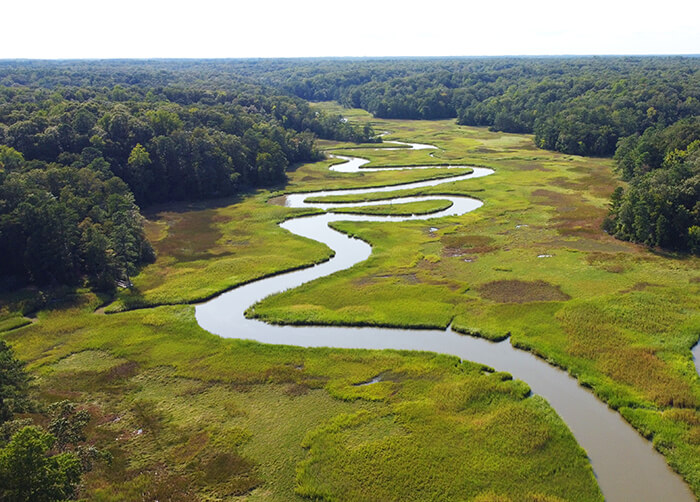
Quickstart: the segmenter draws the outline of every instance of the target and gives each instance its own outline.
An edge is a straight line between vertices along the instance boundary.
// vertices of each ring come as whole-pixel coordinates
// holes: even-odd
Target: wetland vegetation
[[[485,202],[479,211],[439,220],[394,223],[336,222],[333,227],[371,243],[372,257],[355,267],[266,299],[254,307],[256,316],[270,322],[446,328],[492,339],[504,339],[569,371],[653,443],[696,494],[700,494],[700,381],[689,352],[700,334],[700,271],[698,257],[618,240],[602,231],[612,193],[631,199],[653,181],[627,184],[613,172],[614,161],[538,149],[532,135],[497,132],[444,120],[387,120],[333,103],[308,104],[267,88],[230,90],[210,67],[212,80],[202,79],[184,62],[179,84],[159,87],[148,79],[171,78],[147,73],[128,85],[123,82],[131,67],[103,70],[106,88],[80,98],[82,68],[71,85],[29,62],[26,71],[3,67],[4,120],[24,124],[44,120],[26,148],[41,148],[78,118],[71,115],[89,107],[94,115],[124,113],[129,128],[122,144],[113,138],[114,153],[96,139],[50,158],[16,144],[18,125],[0,129],[3,201],[27,189],[38,206],[14,205],[0,220],[4,233],[24,214],[69,215],[75,227],[72,269],[66,280],[41,276],[28,267],[23,278],[6,278],[0,314],[0,333],[35,378],[32,395],[42,403],[70,399],[92,413],[86,436],[113,457],[84,475],[80,494],[95,500],[289,500],[301,498],[364,500],[370,493],[387,500],[463,499],[470,500],[602,500],[588,461],[559,417],[523,383],[458,358],[427,353],[296,348],[217,338],[196,325],[192,304],[254,279],[328,260],[331,252],[319,243],[290,234],[277,225],[287,218],[320,212],[275,204],[285,193],[398,184],[464,173],[460,170],[368,171],[352,177],[328,169],[337,159],[310,162],[324,149],[367,158],[367,167],[464,165],[493,168],[494,176],[396,193],[405,195],[469,195]],[[209,138],[222,155],[221,173],[235,174],[235,151],[248,160],[248,169],[280,175],[265,181],[240,173],[235,185],[215,184],[195,196],[157,195],[129,177],[140,158],[152,157],[160,137]],[[93,280],[85,258],[111,256],[118,216],[73,187],[73,169],[104,193],[114,190],[133,219],[130,262],[115,261],[111,279],[127,276],[133,287],[106,292]],[[669,186],[690,185],[695,176],[692,137],[683,145],[650,138],[662,157],[658,168],[689,175],[668,174]],[[386,129],[386,138],[436,145],[432,150],[388,149],[379,144],[354,144]],[[445,208],[447,201],[362,208],[382,214],[427,213]],[[266,156],[260,146],[285,153],[272,172],[262,169]],[[389,193],[333,197],[332,201],[361,202],[394,196]],[[630,165],[645,166],[644,149],[630,139]],[[229,151],[227,142],[245,141],[248,129],[258,134],[255,145]],[[176,128],[159,136],[155,131],[159,109]],[[132,254],[139,239],[153,247],[151,258]],[[133,143],[140,126],[153,131],[140,150]],[[231,116],[240,118],[243,129],[220,132]],[[42,422],[41,413],[18,409],[19,416]],[[693,78],[680,92],[691,106]],[[662,245],[656,232],[649,240],[634,236],[633,241]],[[287,155],[291,144],[305,148],[302,156]],[[46,239],[38,258],[51,252],[52,241]],[[31,71],[49,80],[32,86]],[[79,225],[89,214],[95,233]],[[87,154],[106,163],[91,167]],[[142,221],[133,203],[145,204]],[[621,201],[612,209],[618,226]],[[381,381],[357,387],[380,374]]]
[[[454,162],[495,167],[496,175],[471,181],[462,191],[458,184],[452,193],[468,193],[476,188],[485,206],[454,221],[448,218],[433,231],[423,222],[407,222],[389,226],[369,223],[336,223],[335,227],[373,243],[373,254],[368,261],[347,271],[270,298],[255,307],[256,315],[273,322],[313,317],[315,323],[349,324],[376,323],[407,327],[431,325],[443,328],[452,323],[453,329],[497,339],[510,334],[513,344],[532,351],[567,369],[641,431],[693,485],[697,470],[698,377],[690,353],[699,333],[697,257],[656,253],[615,240],[600,230],[611,190],[617,185],[608,161],[536,151],[526,137],[496,135],[443,122],[396,122],[393,129],[417,140],[441,146],[440,155]],[[454,149],[444,140],[449,129],[454,131]],[[450,192],[445,185],[421,192]],[[381,294],[386,287],[392,289],[391,301]],[[388,128],[387,122],[373,120],[378,128]],[[484,142],[490,145],[489,153],[482,152]],[[384,315],[390,309],[392,322]]]

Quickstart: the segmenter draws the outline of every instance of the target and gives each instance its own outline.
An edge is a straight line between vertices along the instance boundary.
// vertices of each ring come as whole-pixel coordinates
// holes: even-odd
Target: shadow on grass
[[[183,213],[200,210],[215,209],[221,209],[240,202],[246,197],[257,192],[253,189],[249,189],[230,196],[194,201],[178,201],[152,205],[142,209],[142,213],[147,219],[156,221],[162,218],[159,214],[168,212]]]

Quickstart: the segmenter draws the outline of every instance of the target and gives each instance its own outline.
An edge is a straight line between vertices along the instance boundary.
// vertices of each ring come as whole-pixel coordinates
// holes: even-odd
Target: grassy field
[[[427,200],[429,201],[412,202],[406,203],[396,202],[392,204],[377,206],[366,206],[347,208],[335,208],[331,211],[338,213],[365,214],[378,215],[398,215],[403,216],[407,215],[430,214],[445,210],[452,206],[452,202],[447,200]]]
[[[308,305],[308,317],[322,323],[444,327],[452,323],[455,329],[495,339],[510,335],[514,344],[534,352],[567,369],[645,434],[700,494],[700,383],[689,353],[700,332],[700,261],[693,257],[663,253],[612,239],[599,229],[612,190],[618,185],[609,160],[577,157],[534,149],[530,137],[488,132],[480,129],[457,126],[449,121],[381,121],[355,111],[354,120],[371,120],[376,128],[391,130],[395,138],[433,144],[441,148],[432,152],[436,160],[456,164],[487,166],[497,170],[493,176],[409,192],[430,194],[449,193],[470,194],[486,202],[482,208],[467,215],[427,222],[382,223],[336,223],[336,228],[372,243],[371,259],[355,267],[263,301],[254,311],[266,320],[303,322],[307,314],[299,305]],[[383,152],[360,150],[362,156],[374,160],[378,153],[393,155],[392,162],[410,164],[427,151],[402,150]],[[339,196],[332,201],[364,201],[396,196],[401,192],[371,196]]]
[[[116,462],[89,475],[85,488],[93,500],[132,500],[139,497],[166,500],[291,500],[302,497],[336,500],[364,500],[369,489],[388,500],[427,500],[444,493],[461,500],[601,500],[589,466],[564,425],[540,398],[527,397],[526,386],[454,358],[425,354],[274,347],[210,336],[195,324],[191,303],[253,279],[329,258],[328,248],[278,229],[277,222],[304,212],[266,202],[286,192],[404,183],[446,174],[445,170],[395,171],[350,175],[328,171],[329,161],[292,169],[288,185],[275,192],[261,191],[242,198],[199,205],[155,208],[148,215],[148,234],[159,258],[134,279],[135,287],[106,307],[107,312],[169,304],[107,315],[93,313],[108,300],[82,291],[39,312],[37,322],[21,327],[20,308],[5,307],[0,329],[37,377],[38,391],[47,399],[68,398],[88,404],[95,417],[90,434],[114,452]],[[697,258],[664,255],[612,239],[599,230],[609,194],[616,185],[609,160],[574,157],[535,149],[529,136],[502,134],[442,121],[379,121],[355,110],[342,112],[352,120],[372,120],[377,130],[391,130],[390,138],[435,144],[439,150],[357,150],[374,165],[445,164],[487,166],[497,170],[493,176],[411,192],[477,196],[486,205],[462,217],[399,224],[337,223],[335,227],[371,242],[374,254],[363,264],[261,302],[255,313],[276,321],[305,320],[299,305],[312,305],[314,318],[328,323],[448,326],[495,339],[511,334],[513,342],[567,368],[645,434],[700,494],[700,384],[688,351],[700,333],[700,275]],[[352,145],[323,142],[324,148],[342,147],[347,154]],[[357,386],[380,374],[381,382]]]
[[[133,279],[134,287],[119,294],[118,300],[107,307],[108,313],[143,307],[189,303],[205,300],[223,291],[258,278],[326,260],[330,257],[330,250],[314,241],[295,236],[278,227],[277,223],[291,217],[316,212],[308,209],[293,209],[266,202],[282,192],[259,191],[238,199],[226,199],[200,203],[169,205],[152,208],[146,213],[147,234],[157,254],[157,260]],[[335,160],[300,166],[291,172],[287,191],[310,191],[332,187],[343,188],[389,185],[462,174],[465,170],[432,169],[398,173],[394,171],[362,173],[356,176],[329,171],[328,166],[339,161]],[[409,210],[417,213],[438,211],[447,205],[432,203]],[[375,214],[388,214],[386,207]]]
[[[83,292],[40,312],[38,322],[5,335],[37,378],[37,393],[45,400],[68,399],[85,404],[94,417],[88,435],[115,457],[111,465],[101,465],[86,477],[83,495],[95,501],[138,500],[210,500],[289,501],[308,497],[331,500],[366,500],[370,492],[385,500],[467,499],[496,500],[602,500],[584,452],[576,444],[567,428],[542,399],[529,396],[527,385],[457,358],[430,354],[293,348],[222,339],[206,332],[195,323],[192,306],[166,306],[107,315],[93,313],[103,300]],[[381,382],[359,385],[380,375]]]

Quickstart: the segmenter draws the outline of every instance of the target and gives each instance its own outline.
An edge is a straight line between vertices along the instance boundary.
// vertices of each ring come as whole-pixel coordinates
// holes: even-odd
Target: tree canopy
[[[627,189],[618,188],[612,196],[610,213],[603,226],[608,232],[621,239],[674,250],[687,251],[700,254],[700,118],[681,120],[666,128],[652,127],[640,135],[633,135],[621,140],[615,156],[617,167],[623,177],[630,182]]]
[[[95,286],[103,288],[130,284],[130,276],[155,256],[144,236],[140,207],[166,202],[228,196],[250,187],[275,185],[285,181],[287,166],[320,158],[315,143],[316,136],[347,141],[377,141],[373,129],[349,124],[339,116],[317,112],[305,101],[244,80],[215,67],[193,63],[63,62],[29,62],[0,62],[0,253],[0,277],[12,277],[20,283],[79,285],[87,278]]]
[[[642,132],[652,126],[669,126],[680,119],[700,115],[700,58],[694,57],[504,57],[470,58],[311,59],[270,62],[244,60],[231,63],[238,73],[250,76],[309,100],[336,100],[347,106],[362,108],[380,118],[438,119],[457,117],[460,124],[489,127],[493,130],[516,133],[534,133],[537,146],[572,154],[606,156],[614,153],[618,139]]]
[[[73,499],[76,494],[82,474],[92,469],[94,459],[111,460],[109,455],[86,443],[85,429],[91,418],[88,412],[67,401],[56,402],[48,406],[48,413],[51,419],[47,430],[32,423],[32,419],[15,419],[15,414],[27,410],[27,404],[32,403],[31,408],[40,408],[42,403],[34,403],[29,394],[29,377],[24,368],[24,364],[16,358],[13,351],[4,341],[0,340],[0,500],[16,502],[52,502]]]
[[[700,114],[700,57],[564,57],[536,58],[347,59],[155,61],[0,61],[0,253],[0,277],[20,283],[92,285],[108,288],[120,283],[128,286],[130,276],[155,256],[144,236],[140,207],[166,202],[230,196],[248,188],[281,184],[290,165],[319,159],[316,137],[356,142],[379,141],[371,127],[351,124],[340,116],[316,111],[306,100],[337,100],[344,105],[364,108],[378,117],[429,119],[456,117],[459,123],[518,133],[533,133],[536,146],[579,155],[614,155],[621,174],[634,185],[616,200],[606,229],[620,238],[681,250],[693,248],[698,225],[694,199],[694,152],[688,147],[697,136],[697,118]],[[626,217],[630,205],[637,207],[635,226]],[[649,224],[645,231],[630,229]]]

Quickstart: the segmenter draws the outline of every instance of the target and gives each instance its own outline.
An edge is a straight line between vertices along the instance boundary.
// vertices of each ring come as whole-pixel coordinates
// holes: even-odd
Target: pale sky
[[[3,20],[0,32],[0,58],[195,58],[365,56],[557,55],[566,54],[700,54],[700,1],[696,0],[531,0],[397,1],[365,0],[343,1],[302,0],[298,1],[262,0],[232,1],[197,0],[189,2],[153,0],[3,0],[0,10]]]

